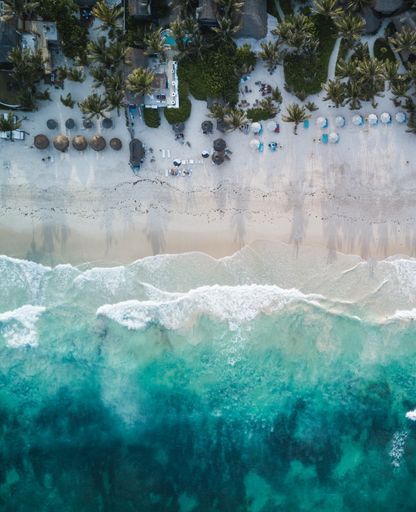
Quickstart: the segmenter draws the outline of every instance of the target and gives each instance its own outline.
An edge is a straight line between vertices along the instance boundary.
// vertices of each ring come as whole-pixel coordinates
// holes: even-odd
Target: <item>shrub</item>
[[[280,5],[282,10],[285,15],[286,16],[291,15],[294,13],[292,5],[291,0],[280,0]]]
[[[150,127],[151,128],[158,128],[160,125],[161,121],[158,109],[145,108],[143,114],[144,119],[146,126]]]
[[[386,40],[382,38],[378,38],[375,42],[374,47],[374,56],[383,62],[387,61],[396,62],[395,55],[389,44]]]
[[[202,61],[198,59],[187,58],[180,61],[178,69],[178,80],[187,82],[189,86],[189,91],[195,99],[203,101],[207,99],[208,95],[207,85],[205,77],[205,68]]]
[[[269,109],[257,108],[252,108],[247,111],[247,118],[251,120],[253,122],[265,120],[274,118],[276,115],[276,113],[272,113]]]
[[[188,97],[189,89],[187,83],[183,82],[179,82],[179,108],[164,108],[164,114],[166,119],[168,123],[173,124],[186,121],[190,117],[192,105]]]

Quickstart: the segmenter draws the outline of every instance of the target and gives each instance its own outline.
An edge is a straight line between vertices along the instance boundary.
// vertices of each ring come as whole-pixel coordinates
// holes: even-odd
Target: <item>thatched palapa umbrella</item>
[[[112,138],[109,143],[110,147],[114,150],[119,151],[122,147],[122,143],[120,139],[118,138]]]
[[[39,134],[34,137],[34,146],[38,149],[42,150],[46,149],[49,145],[49,139],[43,134]]]
[[[53,144],[56,149],[62,152],[64,152],[68,149],[69,145],[69,138],[66,136],[61,134],[61,135],[56,136],[53,141]]]
[[[76,135],[72,140],[72,144],[75,149],[79,151],[83,151],[87,148],[88,144],[86,139],[85,136],[81,135]]]
[[[105,139],[101,136],[97,134],[95,134],[90,140],[89,145],[90,143],[90,147],[96,151],[102,151],[106,147],[106,143]]]
[[[214,164],[219,165],[220,165],[224,162],[225,158],[225,156],[223,152],[221,152],[215,151],[212,156],[212,160]]]
[[[207,121],[203,121],[201,125],[202,132],[205,134],[211,134],[213,131],[213,125],[212,121],[206,120]]]
[[[226,143],[224,139],[220,138],[219,138],[215,140],[213,144],[214,151],[219,152],[220,152],[224,151],[226,147]]]
[[[75,127],[75,123],[73,119],[71,118],[70,118],[66,120],[65,125],[67,129],[73,129]]]
[[[90,119],[84,119],[83,122],[83,127],[86,129],[91,129],[94,125],[93,121]]]
[[[102,122],[102,126],[105,130],[106,129],[112,128],[113,124],[113,122],[112,120],[108,118],[104,118]]]
[[[174,132],[178,134],[183,132],[185,128],[185,124],[182,122],[178,123],[176,123],[172,125],[172,128]]]
[[[53,119],[48,119],[46,124],[47,124],[48,129],[54,130],[55,129],[58,127],[58,123]]]

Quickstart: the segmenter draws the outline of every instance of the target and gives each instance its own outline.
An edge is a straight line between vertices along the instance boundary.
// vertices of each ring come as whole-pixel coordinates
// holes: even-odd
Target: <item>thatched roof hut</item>
[[[88,146],[87,139],[82,135],[76,135],[72,140],[72,144],[75,149],[79,151],[84,151],[87,147]]]
[[[73,129],[75,126],[75,121],[71,118],[70,118],[66,120],[65,125],[67,129]]]
[[[237,19],[235,20],[239,26],[239,30],[236,35],[236,37],[247,37],[260,39],[266,36],[267,32],[267,0],[245,0],[240,15],[237,15]]]
[[[58,123],[53,119],[48,119],[46,124],[47,124],[48,129],[54,130],[55,129],[58,127]]]
[[[112,128],[113,124],[113,121],[109,118],[104,118],[102,122],[102,126],[105,130],[106,129]]]
[[[224,151],[227,145],[226,144],[225,140],[221,138],[219,138],[214,141],[213,146],[215,152],[220,152]]]
[[[110,147],[114,150],[119,151],[122,147],[122,141],[118,138],[112,138],[109,143]]]
[[[65,135],[60,134],[55,137],[53,141],[53,144],[56,149],[62,152],[64,152],[68,149],[69,145],[69,138]]]
[[[143,145],[141,141],[137,139],[132,139],[130,142],[129,146],[130,152],[130,165],[133,167],[139,167],[145,155],[145,151]]]
[[[104,138],[98,134],[94,134],[96,135],[93,135],[89,142],[91,148],[95,150],[96,151],[100,151],[104,150],[106,146],[106,142]]]
[[[183,133],[185,128],[185,124],[182,122],[178,123],[176,123],[172,125],[172,128],[175,133],[180,134],[178,133]]]
[[[34,137],[34,146],[38,149],[42,150],[46,149],[49,145],[49,141],[48,137],[43,134],[39,134]]]
[[[224,161],[225,160],[225,156],[224,152],[221,152],[215,151],[212,156],[212,160],[214,164],[219,165],[221,165]]]
[[[199,5],[197,9],[197,18],[200,25],[210,27],[218,25],[217,14],[217,10],[218,8],[215,0],[199,0]]]
[[[211,134],[213,131],[213,125],[212,121],[206,120],[201,123],[201,128],[203,133],[206,134]]]
[[[83,126],[85,129],[89,129],[93,128],[94,124],[92,120],[90,119],[84,119],[83,122]]]

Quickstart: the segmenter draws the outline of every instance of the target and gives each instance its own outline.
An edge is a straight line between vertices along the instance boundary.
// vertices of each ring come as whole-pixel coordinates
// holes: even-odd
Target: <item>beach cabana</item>
[[[344,127],[346,122],[344,117],[342,116],[337,116],[335,120],[335,126],[339,128]]]
[[[176,123],[172,125],[172,128],[173,130],[176,134],[183,133],[185,128],[185,124],[182,122],[178,123]]]
[[[110,147],[114,150],[117,151],[121,150],[122,146],[122,141],[118,138],[112,138],[109,143]]]
[[[364,121],[363,117],[361,115],[357,114],[355,115],[354,115],[352,119],[352,123],[356,126],[360,126],[363,125]]]
[[[223,152],[215,151],[212,156],[212,160],[215,165],[221,165],[224,161],[225,160],[225,156]]]
[[[260,145],[260,141],[257,139],[252,139],[250,142],[250,148],[255,149],[253,150],[258,150]]]
[[[67,136],[60,134],[54,138],[53,143],[54,147],[59,151],[63,152],[67,151],[67,150],[69,146],[69,139]]]
[[[406,122],[407,121],[407,117],[405,113],[403,112],[397,112],[395,116],[395,120],[400,124],[402,124]]]
[[[73,129],[75,126],[75,122],[72,118],[68,118],[70,119],[67,119],[65,123],[65,127],[68,129]]]
[[[226,143],[224,139],[220,138],[219,138],[215,140],[213,144],[214,151],[219,152],[224,151],[226,147]]]
[[[34,146],[38,149],[42,150],[46,149],[49,145],[49,139],[43,134],[39,134],[34,137]]]
[[[262,129],[262,127],[261,123],[257,122],[253,122],[251,125],[251,129],[253,133],[257,134],[261,133]]]
[[[141,141],[137,139],[132,139],[129,144],[130,155],[130,159],[129,163],[133,170],[139,168],[145,155],[145,151],[143,145]]]
[[[94,134],[96,135],[93,135],[89,142],[91,148],[96,151],[100,151],[104,150],[106,146],[106,142],[104,138],[98,134]]]
[[[46,124],[47,124],[48,129],[53,130],[57,128],[58,127],[58,123],[53,119],[48,119]]]
[[[275,132],[277,125],[275,121],[269,121],[267,124],[267,130],[271,132]]]
[[[335,144],[339,142],[340,138],[339,134],[335,132],[333,132],[329,134],[329,142]]]
[[[87,148],[88,144],[86,139],[85,136],[81,135],[76,135],[72,140],[72,144],[75,149],[79,151],[83,151]]]
[[[327,118],[321,116],[316,119],[316,123],[319,128],[324,129],[328,127],[328,122]]]
[[[373,114],[369,114],[368,118],[368,122],[370,126],[374,126],[378,124],[378,119],[377,115],[372,113]]]
[[[380,117],[381,123],[384,124],[390,124],[392,120],[391,115],[389,113],[385,112],[383,112]]]
[[[84,119],[83,122],[83,126],[85,129],[89,129],[93,128],[94,125],[92,120],[90,119]]]
[[[112,128],[113,124],[113,121],[109,118],[104,118],[102,122],[102,126],[104,129],[108,129]]]
[[[213,125],[212,121],[206,120],[201,123],[201,128],[203,133],[206,134],[211,134],[213,131]]]

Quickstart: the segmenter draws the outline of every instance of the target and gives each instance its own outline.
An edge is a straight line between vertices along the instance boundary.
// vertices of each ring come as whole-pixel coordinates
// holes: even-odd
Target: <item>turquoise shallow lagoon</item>
[[[0,511],[5,512],[93,512],[158,512],[415,511],[416,498],[416,423],[405,416],[416,407],[416,309],[416,261],[397,259],[372,265],[342,255],[330,263],[311,252],[290,267],[288,256],[261,245],[219,262],[201,254],[149,257],[128,266],[109,269],[73,267],[65,264],[53,268],[0,256]]]

